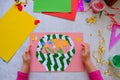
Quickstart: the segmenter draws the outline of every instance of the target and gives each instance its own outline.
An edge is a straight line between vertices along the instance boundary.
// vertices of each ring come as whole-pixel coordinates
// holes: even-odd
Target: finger
[[[84,45],[87,49],[88,48],[91,46],[87,43],[84,43]]]
[[[89,53],[90,49],[90,45],[88,43],[84,43],[85,51],[85,55],[87,55]]]
[[[26,53],[30,52],[29,51],[29,46],[26,50]]]
[[[85,52],[85,47],[83,42],[81,45],[82,54],[86,53]]]
[[[83,43],[81,45],[82,50],[85,50],[85,47]]]
[[[84,43],[82,43],[81,46],[84,47]]]
[[[25,52],[27,54],[31,53],[30,52],[31,45],[30,47],[29,45]]]

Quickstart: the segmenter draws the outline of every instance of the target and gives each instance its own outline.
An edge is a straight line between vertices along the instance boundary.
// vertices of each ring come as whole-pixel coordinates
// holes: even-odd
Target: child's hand
[[[23,54],[22,56],[23,60],[23,64],[28,65],[30,65],[30,45]]]
[[[82,48],[82,57],[83,63],[84,63],[86,68],[88,72],[91,72],[96,70],[96,68],[92,62],[90,58],[90,45],[86,43],[82,43],[84,44],[81,44]]]
[[[90,45],[86,43],[82,43],[84,44],[81,44],[82,48],[82,59],[84,64],[90,61]]]
[[[23,62],[21,69],[22,72],[24,72],[28,73],[29,72],[30,62],[30,45],[23,54],[22,56]]]

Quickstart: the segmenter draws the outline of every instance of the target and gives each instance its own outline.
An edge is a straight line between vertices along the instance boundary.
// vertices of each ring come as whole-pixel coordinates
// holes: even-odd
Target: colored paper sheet
[[[14,5],[13,5],[0,20],[0,35],[1,39],[0,40],[0,58],[4,59],[7,63],[9,61],[16,52],[26,39],[30,33],[34,29],[36,25],[34,25],[34,20],[36,19],[24,11],[18,11],[17,7]]]
[[[43,72],[52,71],[58,71],[75,72],[79,72],[84,71],[84,67],[82,63],[81,56],[81,48],[80,44],[83,42],[83,33],[63,33],[59,32],[55,33],[47,32],[49,33],[31,33],[30,39],[31,51],[31,60],[30,71],[32,72],[36,71],[34,72],[39,72],[39,71]]]
[[[61,13],[49,12],[43,12],[43,14],[45,14],[53,16],[62,18],[70,20],[73,20],[74,22],[76,15],[76,13],[78,8],[78,4],[79,0],[72,0],[72,12],[66,13]]]
[[[34,12],[71,12],[71,0],[34,0],[34,7],[33,8]]]
[[[80,12],[84,11],[84,9],[83,0],[79,0],[78,7],[78,11],[82,11]]]
[[[113,49],[113,47],[120,39],[120,33],[116,36],[117,29],[120,29],[120,25],[116,24],[113,24],[112,28],[111,39],[110,40],[109,51],[112,47]]]

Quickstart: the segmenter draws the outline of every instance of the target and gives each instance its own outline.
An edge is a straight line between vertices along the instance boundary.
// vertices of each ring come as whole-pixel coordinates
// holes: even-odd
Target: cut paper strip
[[[61,13],[49,12],[43,12],[43,14],[45,14],[53,16],[62,18],[70,20],[73,20],[74,22],[76,15],[76,14],[78,7],[78,1],[80,0],[72,0],[72,12],[66,13]]]
[[[33,72],[37,72],[42,71],[40,72],[54,71],[58,71],[75,72],[80,72],[84,71],[84,67],[82,63],[81,56],[81,47],[80,45],[83,41],[83,33],[63,33],[59,32],[55,33],[49,32],[47,33],[31,33],[30,39],[31,51],[31,60],[30,71]],[[36,35],[37,36],[37,40],[33,41],[32,38],[33,35]],[[79,42],[75,39],[78,38],[82,40]]]
[[[116,24],[113,24],[112,29],[111,37],[110,41],[109,50],[120,40],[120,33],[116,36],[117,29],[120,29],[120,25]]]
[[[27,38],[32,31],[36,26],[35,24],[34,26],[34,20],[36,20],[35,18],[24,11],[22,11],[20,12],[17,8],[17,6],[13,5],[0,20],[0,38],[1,36],[0,43],[0,58],[4,59],[7,63],[9,61],[19,48]]]
[[[33,8],[34,12],[71,12],[71,0],[34,0],[34,7]]]
[[[79,0],[78,7],[78,11],[82,11],[80,12],[84,11],[84,9],[83,0]]]

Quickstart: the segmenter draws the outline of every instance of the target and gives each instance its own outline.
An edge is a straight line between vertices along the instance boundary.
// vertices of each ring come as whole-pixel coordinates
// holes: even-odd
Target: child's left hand
[[[24,72],[29,73],[30,63],[30,45],[23,54],[22,56],[23,60],[23,65],[22,63],[21,71]]]
[[[30,65],[30,45],[23,54],[22,56],[23,60],[23,64]]]

